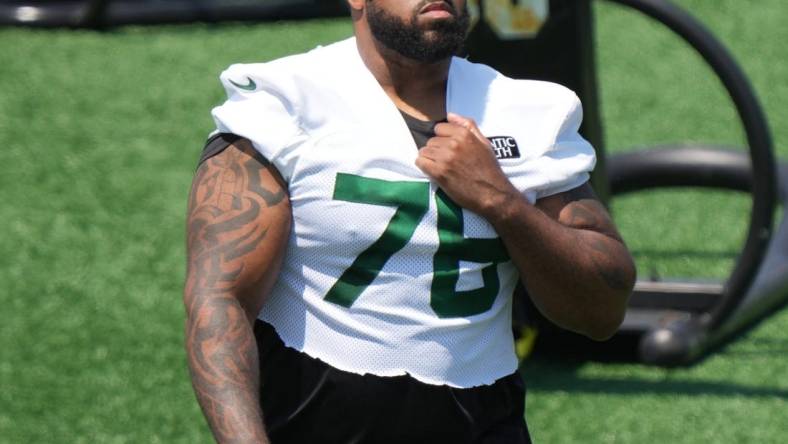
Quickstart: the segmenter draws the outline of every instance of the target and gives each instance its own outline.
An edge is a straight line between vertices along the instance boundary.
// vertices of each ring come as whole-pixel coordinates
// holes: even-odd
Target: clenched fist
[[[428,140],[426,146],[421,148],[415,164],[439,185],[450,198],[459,205],[484,217],[488,217],[507,200],[519,195],[502,170],[487,138],[483,136],[476,124],[472,119],[449,113],[447,117],[448,122],[435,125],[435,137]]]

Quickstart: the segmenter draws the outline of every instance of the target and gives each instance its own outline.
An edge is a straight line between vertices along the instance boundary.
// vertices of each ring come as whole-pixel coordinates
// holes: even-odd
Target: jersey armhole
[[[207,160],[223,151],[229,146],[242,139],[242,137],[231,133],[216,133],[207,140],[202,152],[198,163],[198,167]],[[263,165],[269,165],[271,162],[256,150],[253,150],[254,157]]]
[[[198,167],[207,160],[225,150],[227,147],[241,139],[241,137],[230,133],[217,133],[208,139],[203,149],[198,163]]]

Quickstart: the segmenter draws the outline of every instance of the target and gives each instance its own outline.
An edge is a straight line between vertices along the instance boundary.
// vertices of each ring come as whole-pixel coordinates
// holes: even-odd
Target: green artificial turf
[[[217,74],[232,62],[268,59],[312,47],[318,41],[330,41],[349,34],[349,24],[335,21],[259,26],[128,28],[109,33],[0,29],[0,139],[6,157],[0,168],[1,214],[6,230],[0,241],[0,282],[2,364],[0,368],[0,442],[198,442],[209,437],[191,393],[182,348],[182,312],[180,296],[184,270],[183,250],[185,203],[192,174],[207,134],[212,130],[209,110],[224,97]]]
[[[202,144],[212,126],[209,109],[223,100],[217,74],[231,63],[267,60],[333,41],[351,33],[347,20],[251,25],[132,27],[101,33],[87,31],[0,29],[0,141],[5,159],[0,164],[0,216],[4,229],[0,247],[0,442],[194,443],[211,441],[190,388],[182,348],[183,217],[190,179]],[[788,312],[782,312],[718,354],[690,369],[662,370],[631,364],[574,363],[532,360],[523,366],[529,388],[528,416],[534,437],[541,443],[782,442],[788,428],[784,412],[788,410]],[[602,108],[608,149],[615,152],[654,144],[687,141],[743,146],[742,132],[723,91],[697,57],[668,32],[617,6],[602,4],[597,7]],[[616,199],[612,209],[643,275],[724,278],[741,246],[749,208],[748,196],[719,193],[662,191]],[[778,152],[788,159],[788,49],[787,10],[780,0],[741,3],[735,0],[681,0],[727,43],[752,80],[770,119]]]

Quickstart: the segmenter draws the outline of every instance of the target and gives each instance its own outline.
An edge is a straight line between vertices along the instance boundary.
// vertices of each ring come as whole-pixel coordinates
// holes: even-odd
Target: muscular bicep
[[[256,316],[277,276],[289,234],[291,219],[290,207],[285,185],[274,167],[259,155],[247,140],[239,139],[219,153],[202,162],[195,175],[189,201],[187,235],[187,259],[188,263],[186,289],[184,296],[187,309],[190,313],[199,308],[199,301],[210,295],[237,298],[250,320]]]
[[[620,241],[622,241],[609,213],[597,198],[590,185],[587,183],[574,189],[543,198],[537,201],[536,206],[549,216],[565,226],[578,229],[583,229],[598,232]]]

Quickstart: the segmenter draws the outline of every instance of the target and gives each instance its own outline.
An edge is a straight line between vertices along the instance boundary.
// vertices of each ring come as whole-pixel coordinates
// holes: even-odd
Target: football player
[[[600,340],[611,336],[621,323],[635,276],[634,264],[614,225],[587,182],[595,160],[593,149],[578,133],[582,111],[576,95],[556,84],[510,79],[488,67],[454,57],[466,37],[469,19],[464,0],[349,0],[355,37],[273,62],[230,66],[220,77],[229,99],[212,111],[217,129],[207,144],[194,179],[188,214],[188,270],[184,298],[187,313],[186,341],[193,388],[218,442],[331,443],[530,443],[524,416],[524,387],[518,370],[511,329],[512,292],[521,278],[538,310],[560,326]]]

